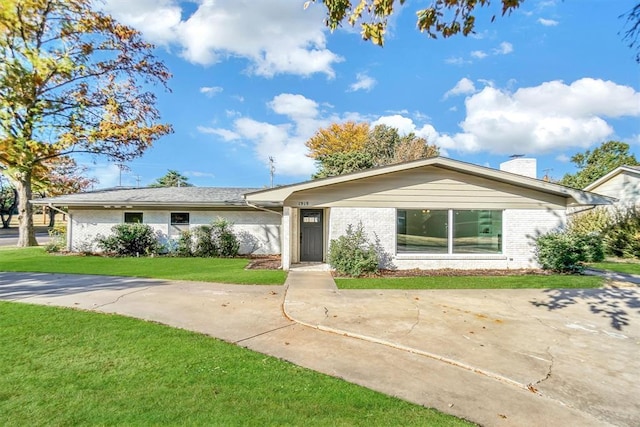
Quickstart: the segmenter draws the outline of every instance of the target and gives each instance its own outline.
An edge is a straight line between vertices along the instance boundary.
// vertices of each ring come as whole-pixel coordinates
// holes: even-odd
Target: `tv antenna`
[[[273,156],[269,156],[270,170],[270,185],[272,189],[274,185],[275,163],[275,160]]]

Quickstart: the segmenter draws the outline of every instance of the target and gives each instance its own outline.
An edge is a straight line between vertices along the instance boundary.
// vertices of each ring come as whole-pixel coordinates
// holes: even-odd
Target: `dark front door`
[[[312,210],[301,210],[300,221],[301,238],[300,253],[300,261],[307,262],[321,262],[323,259],[323,210]]]

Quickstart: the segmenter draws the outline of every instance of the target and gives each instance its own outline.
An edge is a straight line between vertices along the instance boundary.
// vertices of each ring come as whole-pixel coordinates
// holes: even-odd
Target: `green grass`
[[[339,289],[540,289],[563,288],[597,288],[603,285],[604,279],[593,276],[547,275],[520,275],[518,276],[431,276],[396,278],[337,278],[335,281]]]
[[[596,269],[607,270],[628,274],[640,274],[640,263],[636,262],[602,262],[590,264],[589,266]]]
[[[210,258],[144,257],[137,258],[133,257],[116,258],[96,256],[77,256],[49,254],[40,246],[30,248],[0,248],[0,271],[65,273],[80,274],[91,274],[125,276],[225,283],[279,285],[284,283],[286,273],[281,270],[244,270],[249,260],[242,258],[224,259]]]
[[[5,302],[0,304],[0,426],[33,425],[223,425],[227,426],[306,425],[330,426],[350,425],[469,426],[462,420],[388,396],[202,335],[136,319],[67,309]]]

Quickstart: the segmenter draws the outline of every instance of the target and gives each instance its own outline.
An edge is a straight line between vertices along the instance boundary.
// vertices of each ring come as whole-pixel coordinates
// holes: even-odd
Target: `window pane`
[[[125,212],[124,215],[124,222],[127,223],[142,223],[143,221],[143,213],[139,212]]]
[[[466,211],[458,210],[453,211],[453,232],[454,236],[453,247],[453,253],[502,253],[502,211],[498,210],[470,210]]]
[[[415,252],[428,253],[448,253],[448,238],[447,234],[448,214],[448,210],[433,210],[426,209],[422,210],[397,210],[397,253]]]
[[[189,224],[190,219],[189,214],[190,213],[171,213],[171,224],[174,225],[185,224]]]

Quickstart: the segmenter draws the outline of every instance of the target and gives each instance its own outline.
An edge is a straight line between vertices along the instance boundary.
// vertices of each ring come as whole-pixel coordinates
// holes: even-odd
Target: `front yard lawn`
[[[282,425],[370,425],[461,426],[470,425],[462,420],[428,409],[261,354],[199,334],[126,317],[19,303],[0,302],[0,425],[207,425],[243,426]]]
[[[515,275],[513,276],[426,276],[377,278],[336,278],[335,282],[340,289],[540,289],[563,288],[597,288],[603,285],[604,279],[594,276],[554,275]]]
[[[112,257],[48,254],[42,246],[30,248],[0,248],[0,271],[87,274],[124,276],[225,283],[279,285],[284,283],[286,273],[281,270],[245,270],[249,260],[242,258],[188,258],[166,257]]]
[[[636,274],[640,275],[640,263],[636,262],[601,262],[590,264],[589,266],[596,269],[604,270],[608,270],[621,273],[630,274]]]

